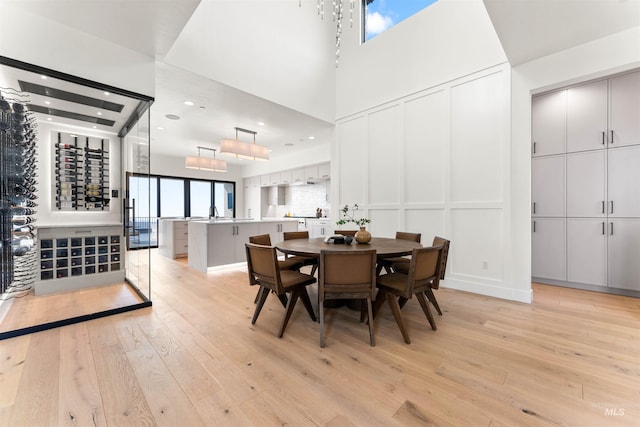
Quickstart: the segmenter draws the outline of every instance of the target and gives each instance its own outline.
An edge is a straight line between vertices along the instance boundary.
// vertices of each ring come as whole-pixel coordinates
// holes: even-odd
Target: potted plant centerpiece
[[[342,218],[336,222],[337,226],[341,226],[349,222],[354,223],[359,226],[360,230],[356,232],[355,236],[354,236],[357,243],[366,244],[371,240],[371,236],[370,232],[366,230],[366,225],[372,221],[368,218],[355,218],[355,212],[359,209],[358,204],[354,204],[352,208],[348,205],[345,205],[341,210]]]

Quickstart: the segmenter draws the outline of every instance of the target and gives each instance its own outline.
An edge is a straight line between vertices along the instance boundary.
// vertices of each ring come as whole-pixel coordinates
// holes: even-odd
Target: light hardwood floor
[[[318,324],[311,321],[299,303],[282,340],[275,337],[284,309],[271,295],[256,325],[250,325],[256,289],[248,286],[245,271],[229,271],[203,274],[188,268],[185,261],[172,261],[154,254],[152,276],[153,307],[0,342],[0,426],[112,426],[151,425],[188,427],[202,425],[271,426],[281,425],[300,426],[639,426],[640,413],[640,300],[636,299],[540,285],[534,285],[534,303],[529,305],[441,288],[435,293],[445,314],[437,317],[438,331],[431,330],[416,300],[409,301],[403,312],[413,343],[406,346],[386,305],[375,320],[376,347],[369,346],[367,325],[358,323],[358,313],[345,308],[326,311],[326,348],[319,349]]]

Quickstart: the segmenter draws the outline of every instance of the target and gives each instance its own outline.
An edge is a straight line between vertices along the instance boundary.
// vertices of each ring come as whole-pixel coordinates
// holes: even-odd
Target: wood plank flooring
[[[319,348],[319,325],[311,321],[300,303],[282,339],[275,337],[284,310],[275,297],[270,296],[255,326],[250,323],[256,289],[247,285],[246,271],[231,270],[205,274],[189,269],[185,260],[173,261],[152,253],[152,307],[0,342],[0,426],[127,426],[131,425],[184,426],[492,426],[639,426],[640,418],[640,299],[534,284],[534,304],[523,304],[447,289],[435,291],[445,315],[436,317],[438,331],[431,330],[416,300],[411,300],[402,311],[413,344],[405,345],[387,305],[375,320],[376,346],[370,348],[367,325],[358,323],[360,314],[345,307],[326,311],[326,348]]]

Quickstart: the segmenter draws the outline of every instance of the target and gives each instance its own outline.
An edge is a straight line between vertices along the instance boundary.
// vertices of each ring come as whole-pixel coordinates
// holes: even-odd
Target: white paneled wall
[[[510,137],[508,124],[510,115],[510,68],[503,64],[351,116],[338,121],[336,144],[339,189],[332,201],[339,205],[358,203],[372,221],[368,228],[374,236],[393,237],[396,231],[421,232],[423,245],[429,244],[435,234],[452,240],[445,286],[513,299],[508,242],[510,237],[509,200],[505,200],[510,190]]]

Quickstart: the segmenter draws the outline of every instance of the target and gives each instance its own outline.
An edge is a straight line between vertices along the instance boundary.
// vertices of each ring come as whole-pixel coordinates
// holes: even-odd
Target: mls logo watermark
[[[607,416],[624,416],[625,409],[623,408],[605,408],[604,411],[604,415]]]

